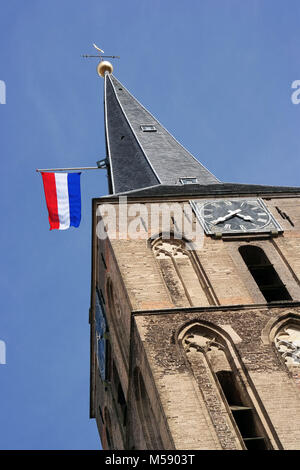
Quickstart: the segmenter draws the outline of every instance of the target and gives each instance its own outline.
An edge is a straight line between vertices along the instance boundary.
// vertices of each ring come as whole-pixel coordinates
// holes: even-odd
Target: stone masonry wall
[[[151,387],[157,390],[176,449],[201,449],[240,448],[235,444],[223,447],[230,429],[230,424],[222,422],[221,415],[207,413],[203,400],[203,395],[188,365],[182,348],[176,339],[183,326],[197,322],[218,326],[222,330],[230,333],[244,372],[247,378],[247,385],[249,393],[265,427],[273,448],[300,449],[300,394],[294,379],[277,353],[272,343],[265,344],[262,340],[262,332],[266,324],[272,319],[276,322],[278,316],[291,313],[290,308],[284,312],[280,309],[248,309],[235,311],[218,311],[169,314],[149,314],[135,316],[135,322],[150,367],[143,370],[146,377],[150,368],[155,384]],[[292,310],[300,318],[300,308]],[[132,362],[136,363],[138,356],[133,354]],[[215,402],[216,409],[220,408],[220,403]]]
[[[168,284],[168,280],[153,252],[150,241],[151,227],[143,239],[132,239],[124,234],[122,229],[117,223],[115,235],[108,240],[99,240],[97,244],[97,285],[105,300],[106,313],[109,326],[111,349],[128,405],[128,420],[126,428],[123,432],[119,425],[120,417],[114,411],[113,395],[97,377],[97,410],[100,406],[102,415],[105,405],[110,411],[111,426],[115,433],[116,446],[128,448],[146,448],[145,430],[138,410],[133,372],[140,369],[147,390],[150,415],[158,430],[165,449],[205,449],[242,448],[236,436],[234,423],[226,418],[219,398],[211,397],[210,404],[215,400],[215,412],[206,405],[209,399],[209,385],[204,396],[194,371],[190,367],[183,350],[177,340],[178,334],[186,324],[197,322],[211,324],[225,332],[232,340],[246,385],[272,448],[300,449],[300,391],[271,340],[262,339],[266,327],[282,315],[300,315],[299,307],[287,305],[272,307],[268,305],[238,251],[239,247],[245,244],[252,244],[263,249],[294,301],[300,301],[300,200],[294,197],[264,198],[265,203],[285,231],[277,237],[252,239],[238,237],[227,241],[204,236],[203,243],[193,254],[199,266],[198,274],[203,289],[191,311],[178,308],[171,295],[171,291],[193,290],[195,273],[189,268],[181,277],[179,264],[178,278],[172,273],[172,289]],[[98,413],[97,422],[105,441],[105,424]],[[108,284],[112,286],[114,300],[109,299]],[[161,224],[157,229],[157,237],[162,229]],[[129,222],[135,221],[135,217],[130,215]],[[194,227],[197,222],[193,215]]]

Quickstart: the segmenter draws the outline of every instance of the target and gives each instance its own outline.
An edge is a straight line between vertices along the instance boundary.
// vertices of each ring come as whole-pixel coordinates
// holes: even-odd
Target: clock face
[[[252,199],[247,199],[238,198],[227,200],[222,199],[205,201],[193,201],[191,202],[197,216],[207,234],[222,233],[232,233],[265,232],[273,230],[282,230],[280,226],[268,210],[262,200],[258,198]]]

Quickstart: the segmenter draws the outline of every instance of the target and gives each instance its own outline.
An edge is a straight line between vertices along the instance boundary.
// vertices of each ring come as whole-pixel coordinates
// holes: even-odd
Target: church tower
[[[227,183],[221,182],[181,145],[129,92],[109,71],[104,73],[104,95],[107,162],[110,195],[93,200],[91,315],[91,368],[90,415],[96,420],[103,449],[167,449],[203,450],[300,449],[300,188]]]

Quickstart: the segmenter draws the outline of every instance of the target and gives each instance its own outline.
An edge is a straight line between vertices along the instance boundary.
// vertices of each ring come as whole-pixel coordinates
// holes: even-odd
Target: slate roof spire
[[[168,186],[181,185],[180,178],[196,178],[199,185],[206,185],[220,183],[218,179],[212,174],[173,137],[127,90],[112,74],[105,73],[104,96],[106,141],[109,164],[109,180],[110,192],[115,194],[159,185],[164,185]]]

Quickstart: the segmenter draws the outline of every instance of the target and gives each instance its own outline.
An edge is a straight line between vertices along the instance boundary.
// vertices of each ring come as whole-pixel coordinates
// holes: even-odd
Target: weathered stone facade
[[[252,194],[262,198],[267,207],[282,227],[283,233],[241,234],[220,238],[203,235],[203,244],[193,251],[185,250],[183,243],[172,236],[162,240],[160,226],[154,237],[150,220],[146,225],[149,233],[141,239],[133,239],[125,234],[120,224],[116,223],[116,232],[104,240],[97,238],[97,229],[103,205],[109,203],[115,207],[117,215],[120,208],[117,196],[93,200],[93,255],[91,321],[91,416],[96,418],[103,448],[122,449],[244,449],[252,447],[270,449],[300,449],[300,390],[299,386],[300,308],[300,194],[290,194]],[[267,302],[238,250],[243,245],[259,247],[263,250],[288,292],[292,301]],[[96,289],[102,299],[109,332],[106,336],[106,379],[102,380],[97,365],[97,342],[95,322],[95,303]],[[132,204],[139,202],[148,206],[165,202],[183,204],[189,201],[187,197],[141,198],[134,197],[128,198],[128,215]],[[135,214],[128,217],[128,224],[135,219]],[[233,194],[213,197],[237,197]],[[176,219],[172,227],[176,233]],[[203,197],[200,192],[194,199]],[[194,224],[199,223],[194,215]]]

